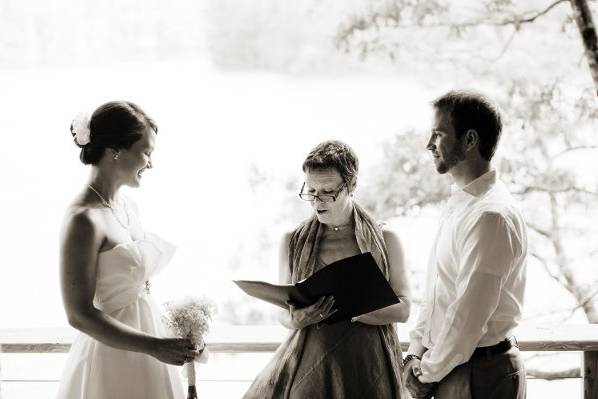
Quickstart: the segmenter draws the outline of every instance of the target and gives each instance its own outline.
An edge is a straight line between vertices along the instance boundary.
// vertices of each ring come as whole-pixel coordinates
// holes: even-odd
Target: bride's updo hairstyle
[[[95,110],[89,120],[79,115],[71,125],[70,129],[76,145],[81,148],[80,159],[83,164],[97,165],[108,147],[115,150],[128,149],[142,137],[143,131],[149,127],[157,133],[157,125],[141,108],[132,102],[120,101],[112,101],[102,105]]]
[[[337,170],[348,187],[349,192],[353,192],[356,188],[359,165],[358,159],[354,151],[346,144],[340,141],[335,140],[331,140],[320,143],[309,153],[304,162],[302,168],[303,172],[314,170],[320,170],[333,169]]]

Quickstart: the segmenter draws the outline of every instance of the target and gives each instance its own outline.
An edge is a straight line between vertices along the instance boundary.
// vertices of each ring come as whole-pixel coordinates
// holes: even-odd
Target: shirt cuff
[[[445,377],[455,368],[463,362],[463,355],[457,355],[443,367],[434,366],[433,364],[430,364],[429,357],[430,353],[429,351],[424,354],[422,358],[420,366],[421,368],[422,374],[419,378],[420,382],[424,383],[428,383],[439,382]]]

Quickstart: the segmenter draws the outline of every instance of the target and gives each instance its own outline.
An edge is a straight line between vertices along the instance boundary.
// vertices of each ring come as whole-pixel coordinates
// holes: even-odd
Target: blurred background
[[[486,93],[502,106],[505,124],[495,166],[520,202],[529,226],[530,250],[524,323],[544,325],[598,323],[596,200],[598,196],[596,170],[598,114],[597,92],[571,2],[564,0],[492,0],[452,2],[436,0],[310,0],[282,1],[204,0],[145,1],[3,0],[0,4],[0,241],[2,249],[0,272],[0,328],[68,328],[58,286],[58,237],[66,205],[85,184],[89,170],[81,164],[68,127],[78,111],[90,113],[107,100],[133,100],[157,121],[159,131],[153,169],[145,175],[142,188],[126,192],[137,201],[145,227],[178,245],[178,252],[171,264],[153,283],[154,294],[161,303],[185,293],[210,296],[219,306],[214,324],[224,330],[231,325],[263,325],[278,329],[272,307],[245,296],[231,283],[231,279],[259,279],[276,282],[278,241],[282,234],[310,215],[310,207],[296,197],[304,178],[300,165],[310,149],[323,140],[336,139],[349,143],[361,159],[357,200],[398,232],[404,246],[415,303],[409,323],[397,327],[403,337],[417,318],[428,252],[442,206],[449,193],[450,177],[436,175],[425,149],[431,120],[430,101],[452,88],[470,88]],[[65,355],[1,355],[2,393],[6,398],[52,397],[57,382],[19,383],[19,379],[58,380]],[[206,397],[239,397],[270,355],[221,355],[199,372],[218,381],[236,365],[228,390],[205,382]],[[552,379],[580,368],[578,354],[526,353],[528,368]],[[564,397],[579,390],[580,380],[533,380],[528,397]],[[596,21],[598,1],[586,2]]]

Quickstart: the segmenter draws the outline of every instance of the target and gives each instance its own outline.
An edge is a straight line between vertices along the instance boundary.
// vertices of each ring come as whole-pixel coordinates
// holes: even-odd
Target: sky
[[[138,202],[143,222],[148,228],[180,246],[170,271],[163,274],[165,299],[184,289],[193,292],[207,290],[220,296],[231,278],[249,274],[240,266],[232,277],[227,267],[228,256],[242,245],[249,246],[260,228],[269,224],[276,229],[288,229],[292,225],[282,226],[272,205],[283,207],[281,196],[285,191],[255,194],[249,182],[252,167],[273,176],[275,185],[295,177],[298,189],[302,181],[301,162],[308,151],[320,141],[334,137],[348,142],[360,154],[363,170],[376,161],[381,141],[408,126],[426,126],[429,118],[428,99],[431,95],[400,79],[352,78],[329,79],[285,76],[261,73],[221,72],[201,62],[120,65],[110,68],[53,68],[1,74],[0,83],[11,96],[2,96],[0,107],[12,109],[0,117],[0,124],[5,127],[0,168],[5,186],[11,189],[0,198],[1,241],[7,243],[0,281],[0,303],[14,303],[0,308],[0,327],[64,325],[58,286],[58,240],[64,209],[85,183],[90,170],[78,161],[78,149],[72,142],[68,128],[71,119],[79,112],[92,112],[95,107],[110,99],[129,99],[138,103],[158,122],[159,130],[154,157],[154,168],[145,175],[142,188],[126,192]],[[276,254],[272,252],[270,269],[274,271]],[[100,74],[102,79],[89,79]]]

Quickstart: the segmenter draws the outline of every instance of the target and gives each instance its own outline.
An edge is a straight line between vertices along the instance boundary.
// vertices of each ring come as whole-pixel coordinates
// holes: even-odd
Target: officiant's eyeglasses
[[[332,194],[321,194],[317,195],[308,193],[304,193],[303,191],[305,187],[305,183],[303,183],[302,187],[299,194],[299,198],[305,201],[313,202],[316,199],[324,203],[335,202],[339,195],[345,187],[344,181],[339,188]]]

